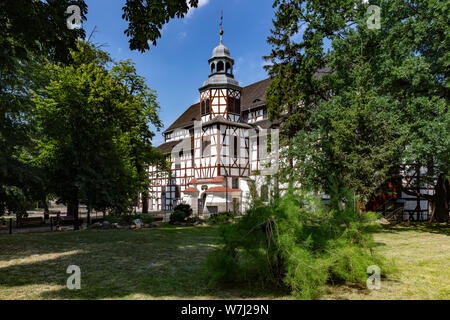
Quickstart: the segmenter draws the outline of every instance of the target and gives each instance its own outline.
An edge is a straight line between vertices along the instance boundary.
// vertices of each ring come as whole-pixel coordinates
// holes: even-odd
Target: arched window
[[[231,74],[231,65],[228,61],[226,64],[226,73]]]
[[[223,61],[219,61],[217,64],[217,72],[223,72],[224,70],[224,63]]]
[[[211,63],[211,74],[215,73],[215,63]]]

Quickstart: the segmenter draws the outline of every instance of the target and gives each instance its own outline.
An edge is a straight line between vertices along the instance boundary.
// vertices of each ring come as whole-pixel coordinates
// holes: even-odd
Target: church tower
[[[210,73],[208,80],[204,82],[202,87],[199,89],[200,93],[200,103],[202,123],[207,122],[219,116],[223,117],[224,119],[236,122],[240,122],[240,101],[242,88],[239,86],[239,82],[234,79],[233,71],[234,61],[231,57],[230,51],[223,43],[223,31],[221,28],[220,33],[220,44],[212,51],[212,57],[208,60]]]

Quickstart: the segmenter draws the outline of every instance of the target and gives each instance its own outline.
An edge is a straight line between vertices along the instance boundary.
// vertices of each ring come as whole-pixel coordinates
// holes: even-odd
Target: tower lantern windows
[[[211,63],[211,74],[215,73],[216,68],[215,63]]]
[[[226,73],[230,74],[232,73],[231,69],[232,71],[231,66],[231,65],[228,61],[226,64]]]
[[[217,72],[223,72],[224,70],[224,63],[223,61],[219,61],[217,64]]]

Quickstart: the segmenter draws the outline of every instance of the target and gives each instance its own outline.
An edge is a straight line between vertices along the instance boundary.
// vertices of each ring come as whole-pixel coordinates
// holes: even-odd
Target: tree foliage
[[[212,283],[247,283],[251,286],[262,287],[275,286],[287,289],[300,299],[315,299],[323,292],[325,284],[346,283],[365,283],[367,276],[366,271],[368,266],[377,264],[383,271],[383,275],[391,271],[393,267],[371,251],[375,244],[370,231],[374,217],[366,213],[362,214],[354,212],[354,202],[351,195],[334,193],[333,203],[341,203],[342,199],[347,199],[344,207],[327,208],[320,198],[310,195],[291,191],[267,206],[255,204],[236,224],[221,226],[222,245],[210,255],[207,262],[209,275]]]
[[[268,91],[269,116],[286,118],[284,126],[285,139],[295,136],[295,143],[288,148],[288,157],[292,157],[290,170],[299,162],[295,172],[301,174],[304,183],[329,189],[328,176],[334,176],[340,184],[353,188],[365,203],[387,180],[396,178],[401,162],[428,167],[431,182],[439,177],[441,181],[447,181],[450,170],[450,131],[448,107],[449,89],[449,56],[450,34],[447,2],[418,0],[410,1],[399,0],[370,2],[381,7],[381,29],[368,29],[367,22],[371,15],[367,12],[368,4],[344,0],[330,2],[319,0],[305,1],[274,1],[276,13],[272,35],[268,40],[274,48],[268,58],[273,64],[266,67],[274,80]],[[446,196],[448,217],[448,191]]]
[[[151,148],[151,139],[153,135],[149,127],[149,123],[159,124],[157,113],[159,107],[153,92],[143,84],[143,79],[138,76],[132,64],[128,61],[117,63],[110,71],[106,67],[110,60],[106,53],[87,43],[79,42],[77,51],[72,52],[74,64],[68,65],[54,65],[50,68],[52,73],[52,80],[46,88],[39,92],[35,92],[34,101],[37,107],[36,115],[40,135],[38,162],[46,174],[52,191],[63,203],[68,203],[71,208],[77,208],[80,201],[98,210],[109,209],[116,213],[127,212],[140,191],[143,177],[139,177],[140,169],[160,156]],[[125,79],[135,79],[136,88],[130,91],[129,84]]]
[[[125,34],[130,37],[129,44],[131,50],[138,50],[142,52],[150,49],[149,42],[156,46],[158,40],[161,36],[161,30],[164,24],[168,23],[172,18],[183,18],[188,12],[190,8],[198,6],[198,0],[166,0],[162,1],[154,0],[149,1],[137,0],[127,0],[123,10],[122,18],[129,22],[128,28],[125,30]]]
[[[128,100],[127,104],[122,106],[123,119],[135,118],[134,122],[122,123],[123,136],[120,141],[123,147],[127,141],[133,145],[133,169],[140,165],[136,179],[140,180],[139,190],[145,189],[143,163],[149,159],[156,161],[161,165],[165,165],[163,157],[149,146],[152,134],[147,126],[149,122],[159,130],[160,125],[157,115],[157,106],[154,92],[149,90],[130,62],[120,62],[115,68],[115,75],[103,76],[100,71],[109,60],[106,54],[81,46],[84,52],[73,54],[80,48],[76,39],[85,39],[85,29],[68,29],[66,22],[68,15],[65,10],[71,5],[77,5],[81,10],[81,21],[86,20],[88,7],[85,1],[52,0],[48,1],[5,0],[0,3],[0,215],[6,209],[12,212],[24,212],[31,201],[47,199],[50,189],[56,189],[48,181],[49,176],[42,169],[45,150],[37,150],[38,141],[49,147],[54,141],[41,142],[41,136],[44,132],[42,127],[37,130],[38,123],[48,125],[45,134],[54,134],[62,128],[63,123],[57,124],[53,130],[50,124],[44,122],[44,110],[38,108],[40,120],[36,121],[36,109],[32,100],[31,90],[43,99],[46,95],[45,87],[51,88],[51,93],[63,98],[62,88],[69,83],[81,80],[85,90],[74,95],[84,101],[88,100],[100,106],[102,101],[91,101],[89,97],[81,97],[88,91],[87,82],[94,81],[89,85],[96,85],[95,80],[87,76],[86,72],[93,71],[102,85],[107,85],[106,81],[119,82],[122,89],[107,97],[107,101],[118,100]],[[128,1],[123,8],[124,13],[123,18],[129,22],[129,27],[126,32],[130,37],[130,49],[149,50],[149,42],[155,44],[157,39],[161,36],[159,30],[172,18],[184,16],[190,8],[198,5],[198,0],[191,0],[188,5],[185,0],[167,1]],[[106,195],[97,194],[105,182],[104,177],[108,174],[98,167],[96,184],[91,185],[88,194],[96,197],[98,203],[106,199]],[[69,73],[62,75],[64,68],[61,64],[55,69],[48,66],[59,63],[73,67],[80,79],[73,78]],[[73,124],[83,129],[93,119],[80,119],[87,121],[78,123],[73,112]],[[67,120],[68,112],[65,116],[55,110],[57,119]],[[134,90],[139,93],[130,92],[127,81],[137,86]],[[53,75],[59,82],[60,87],[53,81],[50,86],[50,80]],[[75,160],[67,153],[66,161]],[[84,140],[83,134],[73,138]],[[106,93],[107,87],[104,93],[97,92],[99,97]],[[87,185],[87,181],[75,183],[80,184]],[[73,137],[65,131],[63,135]],[[98,119],[95,124],[102,123]],[[111,197],[106,203],[111,203]],[[91,177],[95,174],[90,172]]]

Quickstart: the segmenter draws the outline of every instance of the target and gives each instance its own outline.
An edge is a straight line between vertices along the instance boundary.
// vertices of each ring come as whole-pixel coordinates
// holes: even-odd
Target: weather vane
[[[220,30],[220,41],[222,44],[222,37],[224,32],[223,31],[223,10],[221,10],[221,15]]]

